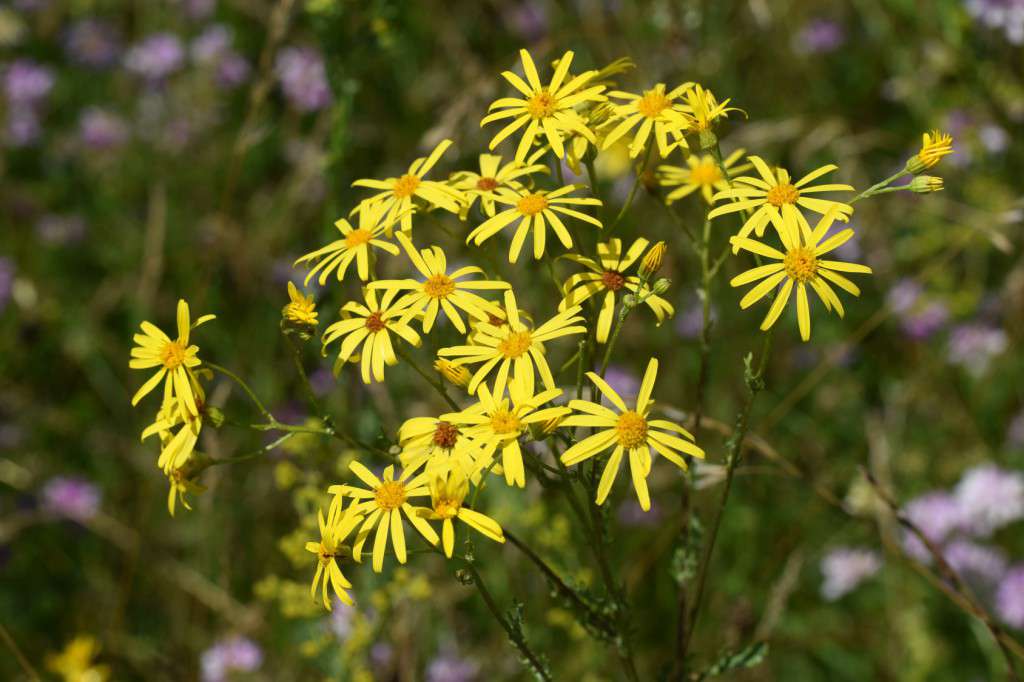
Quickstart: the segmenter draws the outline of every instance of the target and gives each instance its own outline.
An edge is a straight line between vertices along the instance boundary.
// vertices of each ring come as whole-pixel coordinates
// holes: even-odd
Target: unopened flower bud
[[[219,428],[224,423],[225,417],[224,413],[219,409],[208,404],[203,407],[204,421],[210,424],[215,428]]]
[[[647,252],[642,259],[639,270],[641,278],[645,280],[658,272],[662,266],[667,247],[665,241],[659,241],[649,248]]]
[[[943,179],[940,177],[924,175],[920,175],[913,178],[910,184],[911,191],[923,194],[941,191],[944,185]]]
[[[455,364],[447,360],[439,359],[434,362],[434,368],[448,381],[454,385],[461,387],[467,387],[471,379],[471,373],[463,366]]]
[[[718,143],[718,139],[714,132],[709,129],[701,129],[699,133],[699,139],[702,150],[709,151],[715,148]]]
[[[652,288],[653,294],[660,295],[668,291],[671,285],[671,280],[664,278],[659,278],[654,284]]]

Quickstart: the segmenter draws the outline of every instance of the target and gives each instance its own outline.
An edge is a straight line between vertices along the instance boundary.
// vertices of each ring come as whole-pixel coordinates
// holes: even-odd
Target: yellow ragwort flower
[[[312,294],[305,295],[297,289],[293,282],[288,281],[287,288],[290,301],[281,309],[284,320],[293,324],[314,327],[318,325],[318,315],[314,298]]]
[[[131,349],[130,369],[147,369],[159,367],[158,371],[139,389],[130,403],[135,406],[165,378],[165,393],[174,393],[182,409],[194,415],[199,413],[192,388],[194,381],[194,370],[202,364],[198,356],[199,346],[189,344],[191,330],[215,318],[215,315],[203,315],[192,324],[188,303],[182,298],[177,305],[177,319],[178,337],[173,340],[151,322],[143,321],[140,326],[143,333],[134,335],[133,340],[137,345]]]
[[[530,175],[537,173],[548,173],[546,165],[533,163],[531,158],[525,164],[513,160],[503,165],[501,155],[481,154],[479,158],[479,172],[471,171],[462,171],[452,175],[452,186],[461,192],[466,198],[462,211],[461,217],[465,218],[475,202],[479,199],[482,211],[489,217],[495,216],[495,197],[503,191],[524,192],[526,188],[522,181],[530,179]],[[532,155],[537,158],[544,153],[542,149]]]
[[[471,290],[498,290],[507,289],[511,286],[506,282],[494,280],[476,280],[462,279],[470,275],[483,274],[483,270],[475,266],[464,266],[448,274],[446,256],[440,247],[435,246],[419,251],[405,234],[399,234],[397,238],[405,250],[413,265],[425,279],[421,282],[413,279],[395,280],[378,280],[369,285],[371,289],[384,289],[390,292],[411,290],[398,301],[398,305],[423,313],[422,327],[423,333],[429,333],[441,309],[460,333],[466,333],[466,327],[459,313],[459,309],[478,320],[486,320],[489,312],[499,311],[497,305],[475,294]]]
[[[854,212],[850,205],[836,201],[807,196],[816,192],[853,191],[853,187],[846,184],[809,185],[812,181],[837,169],[837,165],[831,164],[817,168],[793,184],[787,170],[780,167],[773,171],[759,156],[748,156],[761,177],[742,176],[734,179],[733,186],[714,195],[715,203],[726,198],[731,202],[716,207],[708,213],[709,219],[736,212],[751,210],[752,214],[744,223],[737,236],[745,239],[752,231],[761,238],[769,221],[780,234],[784,231],[783,220],[794,220],[799,211],[798,206],[823,215],[833,212],[844,219]],[[734,244],[734,253],[738,253],[738,246]]]
[[[687,465],[680,453],[699,458],[704,458],[704,451],[694,443],[693,436],[681,426],[666,420],[648,419],[653,403],[651,397],[658,369],[658,361],[652,357],[645,372],[634,408],[630,409],[619,395],[597,374],[588,371],[587,376],[616,409],[612,410],[595,401],[571,400],[568,406],[577,413],[562,421],[561,427],[589,427],[598,429],[596,433],[584,438],[566,450],[560,458],[566,466],[574,465],[615,446],[602,474],[597,489],[596,504],[603,504],[618,473],[623,456],[628,452],[633,484],[641,507],[645,512],[651,507],[646,479],[651,471],[652,461],[651,449],[685,471]]]
[[[458,471],[452,471],[443,476],[437,474],[431,482],[430,491],[432,505],[430,509],[422,508],[417,512],[425,518],[442,521],[442,545],[447,558],[452,558],[454,543],[454,525],[452,520],[457,518],[490,539],[503,544],[505,539],[500,525],[493,519],[481,513],[463,506],[469,490],[469,483],[465,475]]]
[[[456,386],[463,388],[467,387],[472,376],[465,367],[459,366],[449,361],[442,359],[437,359],[434,363],[435,370],[443,376],[447,381]]]
[[[384,180],[368,179],[360,179],[353,182],[353,186],[365,187],[382,191],[363,201],[373,205],[381,204],[386,215],[384,220],[389,226],[400,219],[402,230],[408,233],[412,228],[412,215],[415,209],[413,198],[417,197],[425,201],[430,206],[436,206],[457,214],[464,199],[461,193],[444,183],[423,179],[453,142],[445,138],[438,144],[428,157],[416,159],[410,166],[407,173],[397,178],[389,178]]]
[[[537,190],[517,192],[507,191],[496,195],[495,201],[509,207],[493,216],[471,231],[466,240],[467,244],[471,241],[478,246],[515,221],[519,221],[509,249],[509,263],[517,261],[526,238],[532,229],[534,258],[539,260],[544,255],[546,240],[547,225],[549,224],[564,247],[571,250],[574,241],[558,214],[564,215],[592,224],[601,230],[602,224],[598,219],[568,207],[574,205],[601,206],[601,201],[597,199],[565,196],[578,189],[582,189],[584,185],[569,185],[553,191]]]
[[[166,473],[184,466],[192,456],[203,425],[203,409],[205,401],[205,395],[201,387],[194,377],[190,377],[198,409],[194,414],[182,409],[180,404],[166,388],[162,405],[153,423],[142,432],[141,437],[143,441],[153,435],[158,435],[161,443],[161,450],[157,464]],[[172,430],[180,426],[175,434]]]
[[[336,272],[337,281],[342,281],[351,263],[356,262],[358,276],[364,281],[369,280],[372,246],[393,255],[399,254],[398,246],[380,237],[385,233],[390,235],[394,222],[406,214],[388,217],[389,205],[385,202],[370,203],[364,202],[357,207],[359,228],[354,228],[350,222],[343,217],[334,223],[342,236],[329,244],[297,259],[293,265],[320,260],[309,272],[304,281],[304,286],[308,286],[311,279],[319,273],[318,283],[323,287],[332,272]]]
[[[402,466],[409,470],[415,470],[424,465],[432,471],[442,470],[446,471],[458,469],[468,476],[474,477],[482,467],[483,452],[480,444],[466,434],[455,424],[443,417],[415,417],[406,420],[400,427],[398,437],[401,450],[399,457]]]
[[[345,304],[341,310],[342,319],[326,328],[322,340],[324,349],[335,340],[344,337],[339,350],[336,372],[342,363],[360,361],[362,381],[367,384],[371,383],[371,374],[374,381],[380,382],[384,380],[384,367],[398,364],[390,336],[393,332],[413,346],[419,346],[422,340],[408,322],[418,313],[406,305],[392,304],[398,290],[386,291],[378,301],[377,292],[367,287],[364,291],[365,305],[354,301]],[[363,348],[356,354],[361,343]]]
[[[188,510],[191,511],[191,507],[186,496],[188,494],[198,494],[203,492],[207,489],[199,484],[186,474],[185,469],[172,469],[165,473],[168,477],[169,489],[167,503],[169,514],[173,517],[175,516],[176,502],[180,500],[181,504]]]
[[[677,100],[693,87],[694,83],[685,83],[666,93],[666,84],[660,83],[638,95],[621,91],[608,92],[610,98],[625,101],[615,105],[615,118],[619,121],[604,138],[601,148],[605,150],[639,125],[629,148],[630,157],[636,158],[645,148],[648,140],[653,132],[660,156],[664,158],[677,146],[688,148],[683,132],[690,126],[683,107]]]
[[[935,166],[944,156],[954,153],[952,146],[953,136],[937,130],[922,134],[922,143],[920,151],[915,156],[911,158],[907,165],[907,170],[915,174],[920,173]]]
[[[779,251],[763,243],[747,238],[735,237],[731,239],[734,246],[779,262],[753,268],[733,278],[730,283],[735,288],[761,279],[758,284],[748,291],[740,301],[741,308],[745,309],[782,284],[761,326],[761,330],[767,330],[775,323],[789,299],[795,284],[799,326],[802,340],[808,341],[810,337],[810,316],[807,290],[808,286],[814,289],[829,312],[834,308],[840,317],[844,317],[844,307],[829,282],[855,296],[860,294],[859,288],[839,272],[869,274],[873,271],[867,266],[820,258],[853,237],[854,231],[848,228],[826,238],[827,233],[839,214],[833,211],[823,216],[812,230],[801,213],[785,214],[784,229],[779,231],[785,250]]]
[[[94,663],[94,659],[99,655],[101,648],[98,642],[94,637],[87,635],[79,635],[70,641],[59,654],[51,654],[47,657],[46,666],[49,671],[59,676],[66,682],[104,682],[110,678],[110,668],[105,665],[98,665]]]
[[[343,497],[339,495],[332,500],[326,520],[320,508],[317,512],[317,519],[321,538],[320,542],[306,542],[305,549],[317,556],[317,566],[310,590],[310,597],[314,598],[320,584],[323,605],[328,611],[332,610],[327,587],[332,588],[335,595],[346,605],[353,605],[353,601],[347,590],[353,586],[343,574],[339,565],[340,558],[350,555],[351,550],[343,544],[345,540],[363,520],[363,516],[355,510],[356,500],[347,508],[343,509]]]
[[[712,128],[717,119],[728,117],[728,112],[743,110],[733,107],[728,107],[731,98],[719,103],[713,93],[699,84],[694,84],[692,88],[687,89],[683,94],[685,101],[683,107],[688,123],[688,130],[697,133],[705,132]]]
[[[602,101],[607,98],[602,94],[606,86],[600,85],[585,87],[597,75],[597,71],[589,71],[577,76],[567,78],[574,52],[566,52],[558,62],[550,82],[545,86],[541,82],[532,58],[524,48],[520,52],[526,81],[511,71],[506,71],[501,74],[512,86],[522,94],[523,98],[510,97],[500,98],[489,106],[490,113],[481,121],[481,125],[510,118],[514,119],[492,138],[489,147],[492,151],[499,143],[521,128],[525,127],[514,157],[516,161],[524,162],[535,139],[542,134],[560,159],[565,155],[562,136],[577,133],[595,143],[594,135],[574,108],[584,103]]]
[[[497,365],[498,369],[492,392],[499,395],[504,393],[510,371],[514,369],[514,380],[521,382],[524,392],[532,394],[535,383],[535,371],[539,373],[546,388],[555,389],[555,383],[545,356],[544,344],[557,338],[586,332],[583,318],[578,315],[582,308],[574,306],[559,313],[535,329],[530,329],[520,318],[514,293],[510,290],[505,292],[504,311],[507,326],[497,327],[481,321],[470,345],[442,348],[437,354],[442,357],[456,358],[455,363],[459,365],[482,363],[476,370],[468,387],[469,393],[475,393],[486,377]]]
[[[352,551],[354,559],[358,562],[362,560],[362,548],[370,532],[376,527],[372,556],[372,567],[375,572],[381,572],[390,533],[396,559],[403,564],[407,561],[406,544],[402,513],[431,545],[436,545],[439,539],[433,528],[420,516],[409,502],[410,499],[429,496],[428,471],[413,475],[414,469],[404,469],[398,479],[394,479],[394,466],[388,466],[380,479],[357,460],[349,464],[350,471],[367,485],[369,489],[345,485],[334,485],[329,488],[330,494],[343,494],[355,498],[355,502],[349,507],[349,512],[367,515],[357,534]]]
[[[524,391],[519,382],[513,381],[508,388],[509,398],[497,394],[493,395],[485,384],[481,384],[477,393],[478,403],[460,412],[445,414],[441,418],[459,427],[462,432],[479,443],[483,450],[481,468],[486,469],[492,463],[497,449],[501,449],[501,462],[506,484],[525,487],[525,472],[519,438],[531,424],[540,423],[566,415],[570,410],[564,407],[538,408],[563,394],[560,389],[550,389],[535,395]]]
[[[621,240],[615,238],[607,242],[597,244],[600,263],[581,255],[569,254],[564,257],[583,266],[590,271],[576,274],[568,278],[563,286],[564,297],[559,306],[559,310],[579,305],[594,295],[605,292],[597,322],[596,339],[597,343],[606,343],[613,323],[617,292],[624,290],[635,295],[646,295],[644,302],[655,314],[659,325],[669,316],[674,314],[674,307],[661,297],[650,293],[650,287],[642,285],[640,278],[636,275],[627,275],[626,271],[641,257],[648,244],[647,239],[639,238],[624,252]]]
[[[670,204],[699,190],[707,203],[712,204],[713,190],[726,191],[730,186],[714,157],[709,154],[699,156],[693,155],[686,157],[687,168],[663,164],[657,168],[657,178],[660,185],[666,188],[674,188],[665,197],[666,204]],[[734,165],[745,154],[745,149],[738,149],[723,160],[723,165],[730,173],[746,171],[751,168],[751,164]]]
[[[648,250],[641,260],[639,268],[639,274],[642,279],[648,279],[657,273],[661,269],[668,246],[665,241],[658,241],[652,246]]]

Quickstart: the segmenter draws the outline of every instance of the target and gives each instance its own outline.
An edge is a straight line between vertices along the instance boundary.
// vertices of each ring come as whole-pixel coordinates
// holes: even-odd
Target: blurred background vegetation
[[[902,560],[900,530],[875,510],[861,469],[868,466],[942,546],[1012,635],[1024,626],[1023,536],[1024,467],[1024,269],[1021,257],[1021,126],[1024,121],[1024,5],[1018,0],[885,0],[607,1],[179,0],[9,0],[0,5],[0,179],[0,679],[56,675],[52,657],[81,635],[93,637],[112,680],[519,680],[525,673],[477,598],[432,556],[379,576],[359,570],[355,590],[360,609],[325,614],[307,596],[313,565],[302,550],[325,485],[339,480],[352,454],[318,437],[296,438],[262,459],[207,471],[193,510],[170,518],[154,447],[137,442],[150,414],[128,404],[141,379],[126,367],[132,332],[143,318],[169,328],[178,297],[219,318],[202,331],[202,356],[242,374],[282,421],[299,423],[308,412],[278,323],[294,258],[320,245],[363,194],[349,186],[355,178],[393,176],[445,136],[457,142],[443,163],[444,172],[473,167],[489,136],[478,124],[521,46],[547,61],[572,48],[582,69],[629,55],[639,66],[619,79],[624,90],[696,80],[749,114],[732,116],[720,134],[727,152],[740,146],[799,172],[838,162],[837,179],[862,189],[900,168],[928,128],[952,132],[957,152],[940,166],[947,191],[927,197],[898,193],[857,204],[855,256],[875,269],[844,319],[816,317],[813,342],[801,345],[792,318],[780,330],[753,422],[754,444],[738,476],[719,542],[694,652],[706,661],[759,640],[771,645],[760,665],[728,675],[749,680],[988,680],[1003,676],[1001,657],[983,629]],[[670,658],[679,561],[679,474],[655,471],[655,510],[644,517],[626,495],[613,508],[616,562],[637,605],[639,659],[652,678]],[[691,408],[699,358],[695,263],[657,199],[644,195],[622,233],[670,241],[675,318],[656,330],[632,319],[612,373],[621,386],[636,380],[652,353],[662,358],[661,399],[683,411]],[[591,641],[528,564],[508,547],[478,547],[482,567],[502,605],[525,601],[524,626],[534,646],[556,661],[556,679],[616,680],[608,646]],[[700,438],[710,457],[697,476],[696,513],[707,522],[719,493],[723,434],[744,394],[742,356],[758,342],[758,312],[740,313],[737,293],[718,283],[707,424]],[[438,406],[408,369],[391,370],[387,386],[364,386],[348,371],[335,381],[313,342],[305,363],[328,410],[366,441]],[[497,490],[490,512],[583,586],[592,578],[565,509],[532,486],[525,495]],[[218,457],[247,452],[264,443],[253,431],[206,429],[202,449]],[[605,191],[621,202],[631,182],[628,165],[609,153],[597,160]],[[251,409],[231,384],[216,380],[210,402],[245,420]],[[318,291],[322,320],[331,321],[354,282]],[[683,214],[698,226],[704,209],[695,194]],[[458,253],[460,240],[438,233],[428,238]],[[529,287],[530,263],[515,286]]]

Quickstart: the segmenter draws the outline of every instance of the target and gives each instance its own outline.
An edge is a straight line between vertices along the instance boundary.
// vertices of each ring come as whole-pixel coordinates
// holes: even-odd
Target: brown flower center
[[[538,194],[528,194],[519,199],[517,206],[517,210],[522,214],[526,216],[531,216],[539,213],[547,208],[549,203],[545,196]]]
[[[788,277],[799,282],[806,282],[813,279],[816,275],[817,267],[817,259],[813,251],[804,247],[798,247],[787,252],[783,262],[786,273]]]
[[[789,182],[772,187],[768,192],[766,198],[767,202],[777,207],[780,207],[785,204],[795,204],[800,195],[799,190]]]
[[[452,293],[456,288],[455,283],[451,278],[444,274],[435,274],[423,283],[423,291],[432,298],[444,298]]]
[[[541,90],[535,94],[528,100],[526,108],[531,117],[535,119],[542,119],[550,116],[555,112],[556,106],[556,101],[553,95],[546,90]]]
[[[420,180],[417,176],[410,174],[406,174],[399,178],[396,182],[392,190],[395,197],[400,198],[404,198],[412,196],[420,184]]]
[[[648,430],[648,425],[645,419],[635,411],[629,410],[621,414],[616,423],[617,438],[620,445],[627,449],[633,449],[641,446],[646,442]]]
[[[451,450],[456,444],[460,434],[459,429],[451,423],[444,421],[439,421],[436,426],[432,439],[434,445],[446,450]]]
[[[375,499],[380,508],[386,511],[390,511],[399,507],[406,501],[406,491],[404,483],[397,481],[385,481],[375,492]]]
[[[498,187],[499,183],[494,177],[482,177],[477,180],[476,187],[477,189],[483,191],[491,191]]]
[[[513,332],[497,345],[497,350],[506,358],[511,359],[520,357],[529,350],[532,343],[531,335],[529,331],[522,331],[520,332]]]
[[[366,318],[365,327],[370,330],[371,333],[376,333],[385,329],[386,323],[382,318],[381,312],[373,312]]]
[[[613,291],[617,291],[623,288],[626,280],[624,275],[617,271],[609,270],[602,273],[601,280],[606,289]]]

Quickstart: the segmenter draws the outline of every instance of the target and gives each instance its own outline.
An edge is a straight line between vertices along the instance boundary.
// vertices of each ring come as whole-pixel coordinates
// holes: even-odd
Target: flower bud
[[[465,366],[457,365],[445,359],[437,359],[434,364],[434,368],[448,381],[454,385],[465,388],[469,384],[472,375]]]
[[[933,129],[932,133],[923,133],[921,150],[907,161],[905,168],[907,172],[917,175],[934,166],[945,156],[954,153],[952,146],[953,139],[951,135]]]
[[[312,335],[318,324],[318,315],[315,302],[312,295],[305,295],[299,291],[295,285],[289,281],[287,286],[290,300],[282,309],[282,328],[285,333],[293,333],[297,335],[303,340],[308,340]]]
[[[699,132],[699,138],[701,149],[704,151],[709,151],[715,148],[718,143],[718,139],[714,132],[709,129],[701,129]]]
[[[210,424],[215,428],[219,428],[224,423],[225,417],[224,413],[218,408],[206,404],[203,408],[204,421]]]
[[[645,280],[657,273],[662,266],[667,247],[665,241],[659,241],[648,249],[641,262],[639,270],[640,277]]]
[[[653,294],[660,295],[668,291],[671,285],[671,280],[664,278],[659,278],[654,284],[652,288]]]
[[[911,191],[923,194],[941,191],[944,185],[942,177],[924,175],[920,175],[913,178],[910,184]]]

